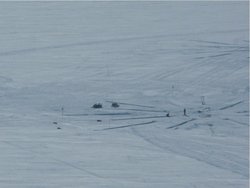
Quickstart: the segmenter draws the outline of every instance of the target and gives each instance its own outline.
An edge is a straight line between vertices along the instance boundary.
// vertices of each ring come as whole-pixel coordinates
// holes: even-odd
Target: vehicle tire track
[[[58,162],[66,166],[68,166],[75,169],[90,175],[95,177],[98,178],[106,178],[98,174],[84,168],[78,167],[75,165],[69,162],[63,161],[65,160],[58,159],[54,157],[48,156],[46,156],[46,158],[50,159],[56,162]],[[23,151],[25,151],[32,154],[37,156],[40,157],[41,155],[41,154],[37,152],[19,145],[19,144],[14,143],[11,141],[0,141],[2,142],[13,147]],[[43,156],[44,159],[45,156]]]
[[[245,101],[241,101],[234,103],[223,107],[218,110],[223,110],[234,107],[235,106],[244,102]]]
[[[239,170],[238,171],[239,164],[234,162],[235,161],[227,160],[223,161],[224,163],[229,164],[236,168],[228,168],[227,166],[223,166],[220,162],[220,161],[216,163],[212,162],[217,160],[217,158],[216,157],[210,156],[210,161],[208,160],[202,160],[207,158],[206,157],[207,153],[205,153],[195,150],[197,151],[192,151],[192,153],[185,153],[186,148],[185,148],[182,146],[178,145],[178,148],[179,149],[174,149],[169,147],[167,144],[163,145],[158,143],[157,140],[157,138],[159,138],[154,136],[155,140],[148,138],[139,132],[136,128],[132,127],[131,129],[134,135],[135,135],[141,138],[150,144],[164,151],[165,152],[171,152],[175,154],[189,158],[197,161],[203,163],[207,164],[214,167],[228,171],[245,177],[248,177],[248,173],[245,173]],[[176,143],[174,144],[178,144],[178,140],[173,140],[173,138],[172,138],[168,141],[173,141]],[[184,154],[183,152],[184,150]]]
[[[155,121],[151,121],[149,122],[145,122],[136,124],[132,124],[121,126],[106,128],[105,128],[97,131],[103,131],[107,130],[118,129],[130,127],[138,126],[142,125],[146,125],[151,124],[157,122]]]
[[[191,119],[178,124],[168,127],[165,129],[170,129],[178,127],[192,121],[198,120],[195,118],[193,118]]]

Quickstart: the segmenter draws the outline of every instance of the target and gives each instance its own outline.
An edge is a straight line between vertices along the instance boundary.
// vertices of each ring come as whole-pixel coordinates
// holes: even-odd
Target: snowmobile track
[[[125,113],[103,113],[89,114],[64,114],[64,116],[105,116],[112,115],[110,116],[119,115],[131,115],[131,113],[127,112],[123,112]]]
[[[192,121],[196,120],[197,119],[193,118],[192,119],[185,121],[176,125],[174,125],[166,128],[168,129],[175,128],[185,124]]]
[[[149,112],[158,112],[156,113],[161,112],[166,113],[169,111],[165,110],[151,110],[137,109],[130,109],[124,108],[120,108],[116,110],[122,110],[135,111]]]
[[[239,101],[239,102],[229,105],[226,106],[219,109],[220,110],[224,110],[235,106],[241,103],[243,103],[243,101]]]
[[[148,122],[145,122],[136,124],[132,124],[121,126],[107,128],[99,130],[99,131],[103,131],[108,130],[117,129],[131,127],[142,125],[145,125],[154,123],[157,121],[152,121]]]
[[[169,118],[166,116],[148,116],[144,117],[137,117],[127,118],[113,119],[110,120],[114,121],[127,120],[142,119],[146,119],[161,118]]]
[[[156,107],[150,106],[142,105],[129,103],[117,102],[116,103],[129,106],[134,106],[148,108],[154,108]],[[116,101],[105,101],[109,103],[113,103]]]

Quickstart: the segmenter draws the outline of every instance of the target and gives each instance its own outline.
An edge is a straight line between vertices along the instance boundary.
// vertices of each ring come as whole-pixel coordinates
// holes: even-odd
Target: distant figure
[[[111,106],[115,108],[118,108],[119,106],[120,105],[116,102],[113,102]]]
[[[102,108],[102,104],[101,103],[97,103],[93,105],[92,108],[99,109],[97,108]]]
[[[64,116],[64,106],[63,108],[62,106],[61,111],[62,116]]]
[[[185,107],[184,109],[183,113],[184,111],[184,116],[187,116]]]
[[[167,112],[166,117],[170,117],[170,113],[168,113]]]
[[[205,96],[201,96],[201,101],[202,105],[203,105],[207,104],[205,102]]]

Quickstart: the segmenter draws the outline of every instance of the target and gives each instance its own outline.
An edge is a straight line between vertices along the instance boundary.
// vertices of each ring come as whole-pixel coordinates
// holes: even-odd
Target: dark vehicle
[[[118,108],[119,106],[119,104],[115,102],[113,102],[111,106],[115,108]]]
[[[93,105],[92,108],[99,109],[97,108],[102,108],[102,104],[101,103],[97,103]]]

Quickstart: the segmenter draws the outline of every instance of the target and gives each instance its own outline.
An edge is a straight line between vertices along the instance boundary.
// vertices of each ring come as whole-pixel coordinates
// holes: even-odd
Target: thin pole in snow
[[[64,115],[64,107],[61,108],[61,114],[63,118]]]
[[[205,96],[201,96],[201,101],[202,105],[203,105],[207,104],[205,102]]]

